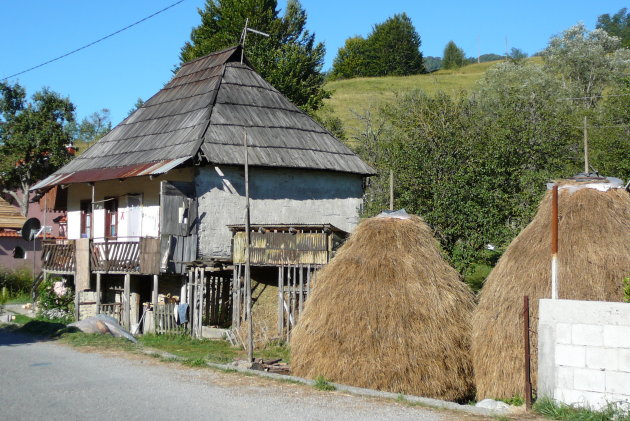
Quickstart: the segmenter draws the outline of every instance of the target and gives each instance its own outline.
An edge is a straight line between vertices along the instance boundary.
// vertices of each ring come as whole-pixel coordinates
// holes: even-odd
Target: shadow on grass
[[[53,321],[41,320],[31,320],[22,325],[6,325],[0,328],[0,346],[6,346],[30,343],[56,339],[64,333],[77,332],[77,328],[68,327],[63,323]]]

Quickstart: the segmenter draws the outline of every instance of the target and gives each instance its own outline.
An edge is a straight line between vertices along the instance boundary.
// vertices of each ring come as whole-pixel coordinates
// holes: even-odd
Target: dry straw
[[[513,241],[485,282],[473,320],[473,340],[472,355],[478,399],[487,398],[507,398],[517,395],[523,396],[524,368],[523,317],[523,296],[529,295],[531,306],[531,327],[535,330],[537,326],[538,299],[551,297],[550,274],[551,270],[550,253],[551,193],[547,192],[534,219]],[[622,189],[612,189],[606,192],[584,187],[572,193],[562,188],[559,193],[559,267],[558,298],[565,299],[623,301],[622,279],[630,274],[630,195]],[[535,388],[537,375],[537,338],[534,333],[531,346],[532,364],[532,382]]]
[[[452,400],[463,399],[472,395],[472,366],[469,358],[470,320],[474,304],[472,293],[441,255],[431,230],[419,217],[413,216],[409,219],[373,218],[362,222],[330,263],[318,273],[316,286],[293,333],[291,342],[293,374],[311,378],[319,376],[341,383],[376,389]]]

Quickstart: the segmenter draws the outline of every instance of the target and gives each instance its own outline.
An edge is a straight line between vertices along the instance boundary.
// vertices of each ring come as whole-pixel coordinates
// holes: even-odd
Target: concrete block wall
[[[606,302],[543,299],[539,303],[538,350],[538,397],[551,397],[560,402],[600,409],[610,402],[619,402],[630,409],[630,304]]]

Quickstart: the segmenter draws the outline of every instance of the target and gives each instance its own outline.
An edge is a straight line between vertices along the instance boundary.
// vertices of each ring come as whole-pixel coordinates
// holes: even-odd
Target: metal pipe
[[[558,265],[557,261],[558,245],[558,185],[554,184],[552,191],[552,210],[551,233],[551,299],[558,299]]]

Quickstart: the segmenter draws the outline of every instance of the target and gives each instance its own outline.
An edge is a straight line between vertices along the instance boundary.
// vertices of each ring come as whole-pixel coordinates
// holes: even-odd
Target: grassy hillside
[[[442,70],[429,74],[395,77],[358,78],[334,81],[327,83],[326,89],[332,91],[332,97],[326,101],[326,107],[343,121],[347,136],[351,138],[357,134],[361,127],[360,122],[356,119],[356,114],[362,115],[366,110],[377,107],[388,101],[392,101],[395,97],[396,92],[420,89],[428,93],[432,93],[441,90],[445,92],[454,93],[463,90],[470,90],[476,81],[480,79],[486,70],[501,61],[493,61],[477,64],[472,64],[456,70]],[[539,62],[541,58],[531,58],[534,62]]]

